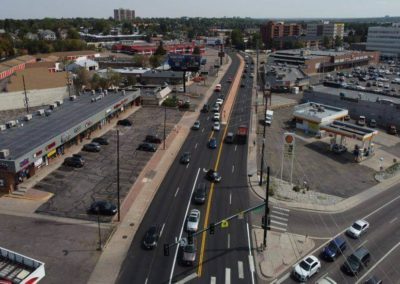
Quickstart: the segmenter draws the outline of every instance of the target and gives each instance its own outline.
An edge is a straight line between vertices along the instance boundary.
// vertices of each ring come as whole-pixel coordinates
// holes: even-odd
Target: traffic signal
[[[293,153],[293,145],[288,145],[288,153]]]
[[[164,244],[164,256],[169,256],[169,245],[168,244]]]
[[[266,220],[265,216],[262,216],[262,228],[268,230],[272,229],[270,227],[270,216],[268,216]]]
[[[215,232],[215,224],[214,223],[210,223],[209,228],[209,232],[212,236]]]

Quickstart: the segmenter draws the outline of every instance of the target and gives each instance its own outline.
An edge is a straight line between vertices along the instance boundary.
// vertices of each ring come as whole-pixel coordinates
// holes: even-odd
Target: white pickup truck
[[[265,116],[265,125],[266,125],[270,126],[272,123],[273,115],[273,111],[269,110],[267,110]]]
[[[35,284],[39,282],[45,275],[45,264],[39,261],[7,249],[0,247],[0,283],[15,284]]]

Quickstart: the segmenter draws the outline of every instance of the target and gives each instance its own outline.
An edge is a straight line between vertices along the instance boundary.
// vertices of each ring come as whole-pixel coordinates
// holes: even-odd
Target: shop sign
[[[56,155],[56,149],[55,149],[51,151],[47,154],[47,157],[50,157],[54,155],[55,153]]]
[[[40,156],[42,154],[42,150],[41,150],[37,152],[32,156],[35,158],[38,156]]]
[[[27,158],[25,159],[22,161],[21,161],[19,165],[21,168],[27,165],[28,163],[29,165],[29,159]]]
[[[46,150],[49,150],[53,148],[56,144],[56,142],[52,142],[52,143],[46,146]]]
[[[128,101],[128,99],[125,99],[123,100],[117,104],[115,106],[114,104],[114,109],[116,109],[122,106],[123,106],[124,103]]]

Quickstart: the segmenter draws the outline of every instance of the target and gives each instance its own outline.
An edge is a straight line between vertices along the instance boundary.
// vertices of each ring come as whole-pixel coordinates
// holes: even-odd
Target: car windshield
[[[112,208],[110,207],[112,207],[110,203],[103,203],[102,205],[104,209],[108,210]]]
[[[362,227],[357,223],[354,223],[352,227],[357,230],[361,230]]]
[[[189,222],[197,222],[197,218],[194,216],[190,216],[189,218]]]
[[[337,247],[335,243],[332,242],[328,245],[328,249],[331,251],[336,251],[337,249]]]
[[[302,269],[308,271],[310,270],[310,264],[306,263],[308,262],[303,261],[301,262],[299,263],[301,264],[299,264]]]
[[[356,266],[358,265],[358,261],[357,257],[356,257],[353,255],[351,255],[347,260],[351,266]]]
[[[184,248],[184,252],[190,253],[194,253],[195,251],[195,249],[194,245],[186,245]]]

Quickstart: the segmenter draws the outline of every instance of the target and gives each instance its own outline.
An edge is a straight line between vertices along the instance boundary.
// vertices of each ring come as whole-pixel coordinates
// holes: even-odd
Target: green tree
[[[149,65],[149,60],[148,56],[147,56],[140,54],[135,54],[133,57],[133,62],[136,68],[137,67],[148,67]]]
[[[162,61],[162,56],[158,55],[152,55],[149,59],[151,67],[154,68],[156,68],[160,66]]]
[[[68,30],[67,37],[69,39],[80,39],[80,36],[77,30],[73,28],[69,28]]]
[[[238,29],[234,29],[231,33],[231,39],[232,45],[236,47],[238,49],[244,49],[245,46],[242,32]]]
[[[80,89],[84,86],[88,86],[91,81],[89,71],[88,71],[84,68],[79,68],[76,73],[76,76],[74,77],[73,84],[75,85],[76,89]]]
[[[133,27],[131,23],[129,22],[124,22],[122,25],[122,34],[132,34],[133,32]]]
[[[197,46],[195,46],[193,50],[193,54],[196,55],[200,55],[201,53],[201,51],[199,47]]]
[[[330,37],[324,36],[323,38],[322,45],[326,48],[330,48],[331,46],[331,42],[329,38]]]
[[[336,36],[334,42],[335,47],[341,47],[343,46],[343,42],[342,38],[341,38],[338,36]]]
[[[160,41],[159,45],[156,50],[154,54],[155,55],[164,55],[168,52],[164,49],[163,44],[163,43],[164,42]]]

